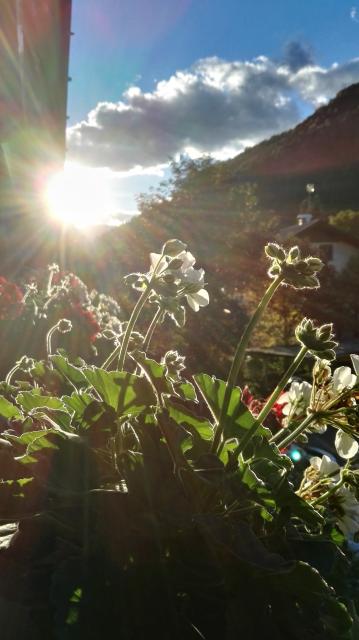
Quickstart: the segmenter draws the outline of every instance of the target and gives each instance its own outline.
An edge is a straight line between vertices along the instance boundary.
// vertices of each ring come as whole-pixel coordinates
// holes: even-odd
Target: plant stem
[[[58,327],[58,324],[57,324],[52,327],[51,327],[46,336],[46,341],[47,355],[48,357],[52,355],[52,337]]]
[[[6,384],[10,385],[11,384],[11,380],[13,376],[20,367],[19,363],[16,363],[8,373],[6,376],[5,380]]]
[[[144,339],[142,347],[145,352],[148,350],[150,343],[156,327],[159,323],[162,318],[161,319],[162,314],[162,310],[161,307],[158,307],[154,315],[146,333]]]
[[[153,270],[152,275],[148,283],[146,288],[142,293],[133,310],[126,328],[125,334],[121,343],[114,350],[105,361],[102,366],[103,369],[107,369],[117,357],[119,357],[118,370],[122,371],[124,366],[131,334],[142,310],[152,291],[152,284],[157,275],[158,270],[160,267],[164,254],[161,254],[157,263]]]
[[[295,441],[298,436],[307,428],[310,423],[314,421],[318,414],[313,414],[311,413],[302,421],[294,431],[288,434],[289,435],[277,444],[278,448],[283,448]]]
[[[227,413],[232,390],[235,386],[237,381],[238,375],[244,360],[247,347],[252,334],[255,327],[261,319],[271,299],[282,281],[283,276],[279,276],[275,278],[267,289],[252,317],[245,328],[237,346],[229,373],[222,407],[217,427],[214,436],[212,450],[216,451],[221,440],[224,428],[224,423]]]
[[[242,452],[247,444],[256,433],[265,419],[267,417],[276,401],[282,392],[285,386],[299,366],[308,352],[308,348],[303,345],[290,366],[289,367],[280,380],[269,398],[260,412],[252,426],[244,436],[239,444],[238,451]]]
[[[311,506],[315,506],[324,502],[340,488],[344,483],[344,479],[342,477],[337,484],[334,485],[326,492],[322,495],[317,498],[312,502],[311,501]]]
[[[126,357],[129,343],[132,332],[140,314],[151,292],[151,288],[149,284],[138,300],[132,312],[129,322],[128,322],[124,336],[121,342],[108,357],[101,367],[107,370],[114,360],[119,356],[118,368],[119,372],[123,370],[124,364]]]

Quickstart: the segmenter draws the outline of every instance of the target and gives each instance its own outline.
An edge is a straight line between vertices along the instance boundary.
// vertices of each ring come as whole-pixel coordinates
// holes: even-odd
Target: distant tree
[[[341,230],[346,232],[359,239],[359,211],[356,211],[349,209],[337,212],[329,218],[329,223]]]

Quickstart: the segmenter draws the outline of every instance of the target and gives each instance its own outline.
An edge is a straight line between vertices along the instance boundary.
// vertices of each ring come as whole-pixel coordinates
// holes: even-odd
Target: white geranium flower
[[[354,370],[357,377],[359,377],[359,355],[355,354],[351,354],[351,358]]]
[[[337,472],[335,475],[331,476],[333,479],[333,481],[337,481],[339,476],[340,470],[340,466],[327,455],[323,455],[321,459],[319,456],[310,458],[310,465],[318,472],[321,477],[327,476],[333,474]]]
[[[339,456],[345,459],[350,459],[356,455],[358,451],[359,447],[357,440],[350,435],[339,429],[336,434],[335,441],[335,446]]]
[[[180,269],[184,274],[188,269],[192,268],[196,261],[195,257],[188,251],[183,251],[182,253],[178,255],[178,258],[182,259],[183,261],[182,265]]]
[[[158,253],[150,253],[150,264],[151,262],[150,271],[152,272],[156,269],[157,276],[158,275],[162,273],[167,269],[168,265],[168,258]]]
[[[190,252],[187,251],[182,253],[177,257],[183,261],[180,268],[174,272],[176,276],[178,276],[184,288],[184,294],[189,305],[196,312],[202,307],[209,305],[209,295],[207,291],[204,287],[204,277],[205,273],[203,269],[195,269],[193,265],[194,265],[196,261],[194,257]],[[186,286],[188,290],[186,292]]]
[[[345,390],[350,389],[355,385],[356,381],[356,375],[352,374],[350,367],[342,366],[335,369],[333,373],[332,380],[332,390],[339,394]]]
[[[339,502],[339,507],[343,514],[338,519],[338,526],[346,537],[351,538],[359,531],[359,504],[353,491],[348,488],[343,486],[338,491],[336,495]]]
[[[209,305],[209,295],[206,289],[202,289],[195,293],[185,295],[187,300],[190,307],[196,312],[202,307]]]
[[[293,381],[287,392],[281,395],[277,402],[279,404],[285,404],[283,411],[284,416],[302,415],[309,405],[311,396],[312,386],[306,381],[301,382]]]

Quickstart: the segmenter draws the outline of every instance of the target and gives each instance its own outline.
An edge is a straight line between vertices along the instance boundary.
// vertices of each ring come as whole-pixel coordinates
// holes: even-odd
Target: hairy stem
[[[315,506],[324,502],[332,495],[337,492],[340,487],[344,484],[344,480],[342,476],[342,478],[326,492],[311,502],[311,506]]]
[[[6,376],[5,380],[6,384],[10,385],[13,376],[16,372],[16,371],[20,369],[20,367],[19,363],[16,363],[11,369]]]
[[[239,444],[238,451],[242,452],[248,443],[258,430],[263,422],[266,418],[285,387],[287,383],[298,368],[306,355],[308,351],[308,347],[302,346],[302,347],[293,361],[278,383],[271,395],[260,412],[252,426],[247,432]]]
[[[220,416],[214,437],[212,450],[216,451],[220,443],[224,428],[224,423],[227,413],[232,390],[236,386],[237,379],[245,357],[246,349],[254,329],[261,319],[271,299],[282,281],[283,276],[277,276],[272,282],[266,291],[252,317],[248,323],[238,343],[229,373],[222,407]]]
[[[149,284],[138,300],[133,310],[129,321],[127,325],[125,333],[121,342],[108,357],[101,367],[104,369],[108,369],[113,362],[118,356],[119,360],[118,365],[118,370],[122,371],[123,369],[127,353],[129,343],[132,332],[140,314],[151,292],[151,288]]]
[[[142,347],[145,352],[148,350],[151,341],[155,330],[157,325],[159,324],[162,318],[162,312],[163,314],[162,308],[158,307],[154,315],[146,333],[144,339]]]
[[[163,254],[161,254],[157,263],[153,270],[152,275],[148,283],[146,288],[142,293],[133,310],[126,328],[125,334],[121,342],[109,356],[103,364],[102,368],[107,369],[118,356],[119,359],[118,366],[118,370],[122,371],[123,369],[127,353],[129,343],[132,332],[143,308],[152,291],[152,284],[156,277],[162,262]]]
[[[52,327],[51,327],[46,336],[46,343],[47,355],[48,357],[52,355],[52,337],[58,327],[58,324],[57,324]]]
[[[281,449],[287,446],[296,440],[299,435],[308,427],[310,423],[314,421],[318,414],[313,414],[311,413],[301,422],[295,430],[290,433],[281,441],[276,445]]]

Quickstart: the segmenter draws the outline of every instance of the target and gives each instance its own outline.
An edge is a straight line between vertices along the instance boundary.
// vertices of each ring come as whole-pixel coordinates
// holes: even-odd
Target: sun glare
[[[85,228],[100,224],[107,224],[115,213],[115,209],[110,186],[110,182],[103,170],[90,169],[72,164],[67,164],[63,172],[52,175],[45,189],[45,197],[46,205],[51,216],[66,226],[73,226]]]

